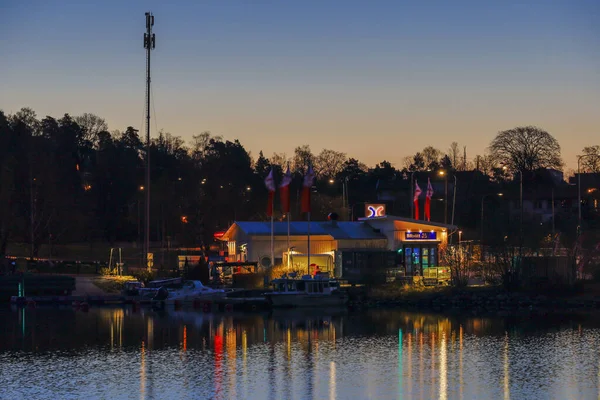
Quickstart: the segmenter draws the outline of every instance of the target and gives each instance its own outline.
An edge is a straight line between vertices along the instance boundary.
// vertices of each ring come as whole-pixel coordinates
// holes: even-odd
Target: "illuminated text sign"
[[[405,240],[437,240],[437,233],[435,232],[405,232]]]

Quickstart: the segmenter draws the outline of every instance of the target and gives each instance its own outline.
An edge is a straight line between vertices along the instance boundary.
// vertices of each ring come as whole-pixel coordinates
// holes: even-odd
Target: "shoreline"
[[[521,316],[559,314],[585,312],[600,312],[600,296],[584,296],[576,294],[551,296],[538,293],[516,292],[505,292],[496,288],[486,288],[478,290],[455,290],[428,292],[408,293],[395,296],[385,296],[369,295],[362,299],[353,299],[348,306],[352,309],[401,309],[469,315]]]

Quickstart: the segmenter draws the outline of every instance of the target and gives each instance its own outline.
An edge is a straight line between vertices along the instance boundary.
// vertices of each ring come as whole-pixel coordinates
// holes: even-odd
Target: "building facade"
[[[293,270],[312,272],[318,265],[318,271],[327,271],[338,277],[342,277],[354,268],[379,268],[383,262],[389,273],[406,276],[422,276],[428,268],[440,266],[439,252],[448,242],[448,237],[456,231],[456,227],[448,225],[386,215],[382,215],[351,222],[331,221],[294,221],[289,224],[289,237],[287,222],[274,222],[273,227],[274,260],[271,260],[271,222],[234,222],[219,240],[227,242],[229,261],[255,262],[264,267],[275,265],[289,266]],[[377,254],[386,254],[387,258],[373,257]],[[366,259],[378,260],[367,263]]]

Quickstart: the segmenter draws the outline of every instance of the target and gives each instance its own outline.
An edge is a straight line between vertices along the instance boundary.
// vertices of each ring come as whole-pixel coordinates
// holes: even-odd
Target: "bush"
[[[136,279],[142,282],[146,285],[151,281],[155,279],[155,275],[153,272],[145,270],[141,270],[132,274]]]

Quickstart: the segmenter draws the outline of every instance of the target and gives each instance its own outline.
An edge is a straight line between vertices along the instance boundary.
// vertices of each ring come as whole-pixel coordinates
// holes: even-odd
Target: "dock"
[[[184,308],[201,310],[205,312],[222,311],[264,311],[270,309],[270,305],[264,297],[217,298],[204,299],[200,298],[186,301],[176,300],[156,300],[134,296],[111,295],[79,296],[11,296],[10,301],[11,305],[34,307],[40,305],[74,306],[75,307],[83,306],[87,307],[92,306],[127,306],[142,307],[165,308]]]

